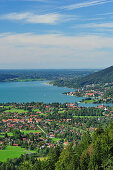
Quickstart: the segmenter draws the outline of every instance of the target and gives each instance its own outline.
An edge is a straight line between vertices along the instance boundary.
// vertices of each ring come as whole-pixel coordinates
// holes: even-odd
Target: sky
[[[101,68],[105,68],[113,65],[113,0],[0,0],[0,69],[68,69]]]

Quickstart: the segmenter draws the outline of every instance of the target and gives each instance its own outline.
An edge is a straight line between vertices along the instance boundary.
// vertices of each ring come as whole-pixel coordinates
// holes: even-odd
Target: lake
[[[45,83],[47,83],[47,81],[33,81],[31,82],[8,82],[0,83],[0,103],[15,102],[23,103],[24,102],[30,102],[34,101],[35,102],[52,103],[56,102],[63,103],[67,103],[67,102],[71,103],[78,102],[84,98],[80,97],[71,96],[65,95],[61,93],[72,91],[76,91],[73,89],[69,89],[71,88],[53,86]],[[79,103],[79,106],[90,107],[100,105],[98,104],[89,104]],[[106,104],[112,106],[113,106],[113,104]]]
[[[0,83],[0,102],[2,103],[13,102],[17,102],[21,103],[26,102],[33,102],[31,101],[38,102],[51,103],[56,102],[63,103],[68,102],[72,103],[76,101],[78,102],[78,101],[82,99],[82,98],[75,97],[71,96],[64,95],[62,94],[63,92],[74,91],[74,90],[69,88],[63,87],[52,86],[52,85],[47,84],[46,85],[47,81],[34,81],[30,82],[10,82]]]

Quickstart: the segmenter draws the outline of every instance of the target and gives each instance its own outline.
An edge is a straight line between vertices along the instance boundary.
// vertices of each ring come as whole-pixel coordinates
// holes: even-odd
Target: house
[[[98,108],[103,108],[104,107],[103,104],[101,105],[99,105]]]
[[[86,96],[93,96],[94,98],[94,93],[86,93]]]
[[[13,146],[18,146],[18,144],[13,144]]]
[[[64,142],[64,144],[65,146],[69,144],[69,142]]]
[[[55,138],[55,136],[54,135],[50,135],[50,138]]]

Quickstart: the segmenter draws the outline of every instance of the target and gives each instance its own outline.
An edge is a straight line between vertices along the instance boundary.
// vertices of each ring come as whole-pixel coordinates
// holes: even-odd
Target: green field
[[[21,154],[28,153],[33,153],[36,151],[29,151],[24,149],[26,148],[22,148],[19,146],[7,146],[5,150],[0,150],[0,161],[4,162],[7,161],[8,158],[13,159],[13,158],[17,158],[21,156]]]
[[[13,136],[13,133],[12,132],[8,132],[7,135],[9,136]],[[4,137],[5,133],[0,133],[0,137]]]
[[[51,138],[52,141],[57,142],[61,139],[59,138]]]
[[[72,116],[75,118],[96,118],[103,117],[105,116]]]
[[[36,133],[37,132],[38,133],[42,131],[40,130],[25,130],[20,132],[23,132],[25,134],[32,133]]]
[[[89,100],[85,99],[85,100],[79,102],[82,103],[91,103],[98,102],[98,100],[96,99]]]
[[[24,82],[37,81],[44,81],[46,79],[41,78],[43,79],[22,79],[16,78],[15,81],[20,82]]]
[[[29,112],[23,109],[12,109],[4,111],[7,113],[7,112],[10,113],[8,112],[13,113],[25,113]]]
[[[12,106],[5,106],[3,107],[7,109],[12,108]]]
[[[42,131],[40,130],[22,130],[24,131],[20,131],[25,134],[32,133],[38,133]],[[7,135],[9,136],[13,136],[13,133],[12,132],[8,132]],[[4,137],[5,133],[0,133],[0,137]]]
[[[13,136],[13,133],[11,132],[6,133],[9,135],[7,136]]]
[[[64,113],[64,111],[58,111],[58,113]]]
[[[42,112],[38,109],[34,109],[31,111],[38,112]]]

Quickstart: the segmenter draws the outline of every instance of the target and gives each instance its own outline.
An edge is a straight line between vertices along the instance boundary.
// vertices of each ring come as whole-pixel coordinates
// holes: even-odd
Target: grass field
[[[38,112],[42,112],[38,109],[34,109],[31,111]]]
[[[7,113],[7,112],[14,113],[27,113],[28,111],[23,110],[25,109],[13,109],[15,108],[8,110],[4,111]]]
[[[51,138],[52,141],[56,142],[60,140],[60,138]]]
[[[7,136],[13,136],[13,133],[11,132],[6,133],[9,135]]]
[[[20,79],[16,78],[15,81],[20,82],[24,82],[37,81],[44,81],[46,79]]]
[[[38,133],[42,131],[40,130],[25,130],[20,132],[23,132],[24,134],[33,133]],[[7,136],[13,136],[13,133],[11,132],[6,133],[9,135]],[[5,133],[0,133],[0,137],[4,137]]]
[[[102,117],[104,116],[72,116],[75,118],[97,118]]]
[[[64,111],[58,111],[58,113],[64,113]]]
[[[14,107],[12,106],[4,106],[4,108],[8,109]]]
[[[0,150],[0,161],[4,162],[7,161],[8,158],[13,159],[13,158],[17,158],[21,156],[21,154],[28,153],[33,153],[36,151],[29,151],[24,149],[26,148],[22,148],[19,146],[7,146],[5,150]]]
[[[80,102],[81,103],[91,103],[98,102],[98,100],[96,99],[88,100],[86,99]]]
[[[40,130],[24,130],[26,131],[20,131],[25,133],[24,134],[32,133],[36,133],[37,132],[38,133],[42,131]]]
[[[11,132],[6,133],[9,135],[7,136],[13,136],[13,133]],[[0,133],[0,137],[4,137],[5,133]]]

